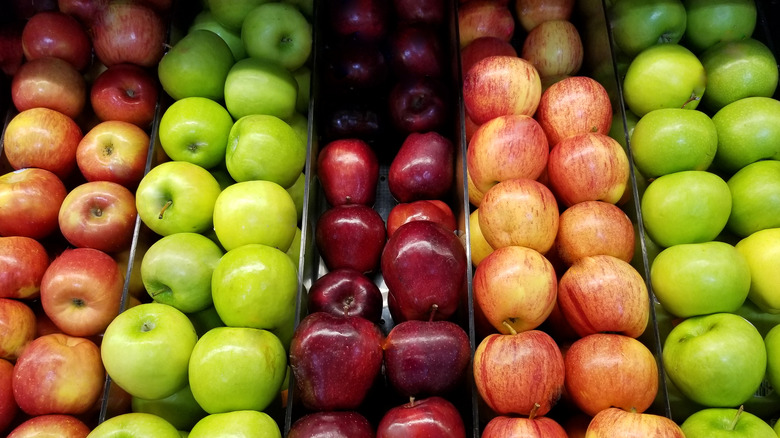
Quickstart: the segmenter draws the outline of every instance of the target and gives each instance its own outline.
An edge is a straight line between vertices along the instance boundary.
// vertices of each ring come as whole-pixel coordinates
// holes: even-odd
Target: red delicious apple
[[[75,118],[81,114],[85,106],[87,91],[84,76],[69,63],[59,58],[51,57],[42,57],[25,62],[18,70],[11,83],[11,95],[14,105],[19,112],[36,107],[44,107],[58,111],[71,118]]]
[[[384,221],[377,211],[368,206],[360,204],[343,204],[328,209],[318,218],[315,230],[315,243],[325,264],[329,270],[344,268],[351,268],[363,273],[373,272],[378,267],[382,251],[387,239]]]
[[[460,413],[453,403],[444,398],[437,396],[433,396],[419,400],[412,399],[407,403],[392,408],[383,415],[377,426],[376,438],[393,438],[422,437],[426,436],[437,437],[466,438],[465,427]]]
[[[609,255],[597,255],[582,258],[569,267],[559,280],[558,291],[558,304],[562,313],[573,329],[581,336],[602,332],[619,333],[631,337],[638,337],[644,332],[648,324],[650,303],[647,287],[643,278],[629,263]]]
[[[0,70],[8,77],[12,77],[18,70],[24,61],[24,55],[21,37],[26,21],[20,20],[13,20],[6,22],[0,23]]]
[[[426,77],[409,77],[397,81],[390,91],[388,98],[390,120],[395,128],[402,133],[419,133],[431,131],[443,131],[450,119],[450,94],[444,86],[441,79]]]
[[[536,417],[533,413],[527,417],[503,416],[496,416],[489,420],[482,433],[481,438],[500,438],[505,437],[528,438],[570,438],[562,426],[553,419],[546,417]]]
[[[506,2],[490,0],[470,0],[458,6],[458,20],[460,47],[464,47],[477,38],[488,36],[496,37],[508,42],[513,38],[515,27],[515,20]]]
[[[488,36],[475,39],[461,49],[461,64],[463,73],[467,72],[477,61],[489,56],[512,56],[517,57],[517,51],[511,43],[501,38]]]
[[[449,11],[447,4],[444,0],[393,0],[393,3],[397,20],[402,23],[406,22],[423,23],[427,25],[438,26],[443,25]]]
[[[568,208],[561,213],[555,247],[557,255],[564,264],[570,266],[582,257],[597,255],[610,255],[618,258],[626,262],[630,262],[634,255],[635,241],[634,227],[630,219],[623,210],[613,204],[601,201],[583,201]]]
[[[451,190],[454,178],[455,149],[452,140],[434,131],[427,132],[413,132],[407,135],[390,165],[387,178],[388,188],[392,196],[399,202],[410,202],[423,199],[443,199]]]
[[[363,140],[355,138],[342,138],[328,143],[319,152],[317,159],[317,174],[326,199],[331,206],[354,203],[373,206],[376,197],[379,174],[379,164],[376,154],[370,146]]]
[[[310,410],[352,410],[360,406],[379,375],[382,364],[382,347],[383,335],[376,324],[361,317],[353,316],[337,316],[324,312],[316,312],[306,316],[296,328],[290,345],[289,354],[290,366],[302,404]]]
[[[345,102],[339,101],[330,101],[323,110],[325,114],[323,137],[329,141],[344,138],[357,138],[367,141],[374,141],[384,136],[389,128],[389,123],[385,100],[368,102],[364,100],[354,101],[350,100]]]
[[[145,129],[149,127],[153,119],[158,98],[159,90],[156,77],[148,70],[134,64],[126,63],[112,65],[98,75],[91,86],[89,96],[91,105],[96,116],[102,121],[117,120],[131,123]]]
[[[129,122],[116,120],[110,120],[98,123],[85,134],[78,145],[76,153],[77,166],[87,181],[104,181],[116,183],[133,190],[143,177],[150,145],[149,135],[141,128]]]
[[[375,323],[379,323],[382,315],[383,299],[381,292],[376,284],[371,279],[361,272],[348,268],[343,268],[328,272],[314,281],[307,294],[308,312],[313,313],[323,311],[339,316],[359,316]]]
[[[439,223],[441,225],[454,233],[457,229],[457,222],[451,207],[442,200],[434,199],[432,200],[419,200],[406,203],[400,203],[393,206],[388,214],[387,221],[387,228],[388,238],[393,235],[397,228],[406,223],[416,220],[427,220]]]
[[[100,355],[100,349],[88,339],[60,334],[51,334],[36,338],[30,343],[16,362],[13,377],[13,394],[20,408],[29,415],[60,414],[82,414],[93,408],[102,393],[105,379],[105,373]]]
[[[482,340],[475,351],[473,362],[474,379],[479,394],[489,407],[499,415],[515,414],[528,417],[534,409],[537,416],[545,415],[557,403],[564,389],[564,359],[556,342],[547,333],[537,330],[530,330],[514,334],[490,334]]]
[[[86,438],[91,430],[84,422],[75,416],[71,415],[57,414],[47,414],[33,417],[25,421],[13,429],[10,433],[7,438],[30,438],[48,436],[55,436],[63,438]]]
[[[456,234],[432,221],[413,221],[400,226],[388,240],[381,257],[381,270],[388,289],[388,306],[393,320],[397,323],[407,320],[447,320],[457,311],[465,291],[467,260],[464,246]]]
[[[6,430],[13,422],[19,410],[13,395],[12,385],[14,364],[4,359],[0,359],[0,431]]]
[[[35,14],[27,22],[24,28],[22,36],[23,49],[25,57],[28,61],[43,57],[55,57],[66,61],[79,71],[84,71],[92,60],[92,44],[85,28],[74,17],[59,11],[43,11]]]
[[[519,55],[533,64],[542,79],[564,75],[572,75],[578,72],[583,63],[584,51],[582,40],[576,27],[569,20],[553,20],[540,23],[531,30],[525,38]]]
[[[557,20],[569,20],[572,14],[574,5],[574,0],[515,0],[514,4],[516,15],[520,24],[526,32],[530,31],[539,24],[546,21]]]
[[[389,2],[382,0],[340,0],[328,2],[325,11],[328,25],[337,35],[346,36],[355,36],[361,39],[371,41],[378,41],[386,35],[390,26],[390,7]]]
[[[50,262],[49,256],[45,248],[38,240],[24,236],[0,237],[0,298],[33,299],[39,296],[41,279]]]
[[[480,125],[493,118],[504,115],[517,114],[533,116],[537,108],[542,94],[541,81],[539,74],[531,63],[517,56],[496,55],[486,57],[478,61],[463,75],[463,97],[466,113],[475,123]]]
[[[324,76],[329,89],[327,92],[331,93],[347,91],[353,93],[371,93],[385,85],[388,77],[389,67],[383,48],[378,42],[365,40],[354,37],[334,42],[332,49],[328,51],[326,59],[326,72]]]
[[[166,25],[160,14],[146,5],[136,2],[110,2],[107,6],[98,10],[90,27],[95,54],[102,63],[109,67],[115,64],[126,63],[132,63],[145,67],[155,67],[164,53],[166,37]]]
[[[104,8],[108,4],[108,0],[57,0],[58,8],[61,12],[74,17],[85,25],[89,25],[94,19],[100,9]]]
[[[337,437],[364,438],[375,438],[374,429],[370,422],[361,414],[355,411],[320,411],[307,414],[296,420],[291,426],[286,438]]]
[[[64,184],[58,176],[48,170],[36,168],[25,168],[0,175],[0,205],[4,206],[0,210],[0,236],[23,236],[35,239],[41,239],[48,236],[58,228],[57,216],[62,202],[67,194],[67,190]]]
[[[16,360],[25,348],[35,337],[36,322],[35,315],[32,309],[24,302],[8,298],[0,298],[0,358],[13,361]]]
[[[427,24],[400,23],[390,37],[390,62],[397,77],[410,76],[421,76],[440,77],[449,70],[445,62],[445,55],[442,36],[435,28]]]
[[[43,277],[41,287],[41,303],[45,312],[60,330],[71,336],[92,336],[102,333],[108,325],[119,312],[124,282],[124,273],[120,271],[114,259],[106,253],[90,248],[75,248],[66,250],[53,260]]]
[[[551,148],[563,139],[577,134],[590,133],[609,134],[613,113],[609,95],[604,87],[598,81],[586,76],[573,76],[561,80],[551,85],[543,92],[535,116],[546,134]]]
[[[66,178],[76,166],[76,148],[83,135],[81,129],[73,119],[57,111],[46,108],[38,107],[20,112],[11,119],[6,128],[4,138],[4,150],[9,163],[14,169],[33,167],[49,170],[62,179]]]
[[[606,134],[594,133],[583,133],[564,138],[553,147],[548,158],[548,171],[549,185],[559,201],[566,206],[589,200],[599,200],[615,204],[620,201],[629,182],[629,164],[626,152],[618,142]]]
[[[664,416],[653,414],[627,411],[619,408],[607,408],[595,415],[591,420],[588,427],[586,436],[590,438],[612,438],[616,437],[631,438],[661,437],[666,438],[686,438],[679,425],[673,420]]]

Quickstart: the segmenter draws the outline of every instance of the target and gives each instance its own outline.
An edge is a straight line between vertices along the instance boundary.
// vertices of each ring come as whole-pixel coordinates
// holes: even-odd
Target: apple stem
[[[415,398],[414,396],[410,396],[409,400],[409,407],[414,407],[415,402]]]
[[[163,218],[164,213],[167,209],[169,207],[172,205],[172,200],[168,200],[164,205],[159,214],[158,219],[162,220]]]
[[[744,406],[740,405],[734,417],[727,430],[735,430],[736,426],[738,422],[739,418],[744,410]]]
[[[509,331],[511,335],[516,335],[517,333],[517,332],[505,319],[503,322],[502,320],[502,325],[504,325]]]
[[[429,322],[433,321],[435,316],[436,311],[438,310],[438,306],[437,304],[433,304],[431,307],[431,311],[429,319]]]
[[[533,407],[529,415],[529,420],[533,420],[535,417],[537,413],[538,409],[540,409],[540,404],[535,402]]]
[[[683,103],[682,107],[683,109],[690,103],[694,101],[698,101],[700,98],[694,94],[691,94],[691,95],[687,101]]]

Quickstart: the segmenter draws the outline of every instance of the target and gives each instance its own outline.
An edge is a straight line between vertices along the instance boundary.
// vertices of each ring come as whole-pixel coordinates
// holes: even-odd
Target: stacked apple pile
[[[659,313],[674,323],[662,327],[663,355],[674,418],[681,422],[687,437],[713,436],[716,418],[738,431],[754,427],[767,437],[773,433],[767,422],[778,413],[774,389],[780,385],[776,319],[764,326],[760,321],[778,312],[776,263],[780,260],[780,224],[779,219],[780,167],[777,144],[780,139],[780,103],[776,98],[778,71],[776,56],[767,46],[757,23],[757,8],[754,0],[743,0],[714,5],[703,1],[658,2],[646,7],[645,2],[619,1],[608,10],[615,43],[625,61],[623,87],[628,137],[641,187],[641,211],[649,257],[651,287],[660,304]]]
[[[84,436],[96,422],[106,379],[99,348],[104,330],[120,310],[126,276],[122,260],[130,252],[137,217],[133,191],[143,175],[159,88],[153,68],[163,54],[170,2],[76,2],[63,0],[27,10],[14,18],[1,52],[18,56],[4,58],[4,72],[10,76],[10,104],[3,140],[2,168],[12,170],[0,177],[0,347],[3,399],[0,410],[0,434],[20,437],[47,431],[66,431],[72,436]]]

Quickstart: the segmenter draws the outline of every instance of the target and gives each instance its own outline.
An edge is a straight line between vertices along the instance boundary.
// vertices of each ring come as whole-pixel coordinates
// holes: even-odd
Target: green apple
[[[706,82],[706,74],[702,63],[690,50],[679,44],[666,43],[652,46],[639,53],[630,63],[626,72],[623,84],[623,89],[625,102],[630,111],[640,117],[655,109],[666,108],[675,108],[696,109],[705,90]]]
[[[752,323],[764,338],[770,330],[780,323],[780,314],[766,312],[761,309],[752,301],[748,299],[734,313],[743,317]]]
[[[167,108],[160,119],[159,132],[160,145],[171,160],[190,162],[210,170],[224,160],[228,137],[234,122],[229,112],[219,103],[211,99],[203,97],[187,97],[176,101]]]
[[[632,148],[634,164],[643,175],[650,178],[685,170],[707,170],[714,159],[718,142],[717,131],[710,117],[702,111],[677,108],[663,108],[648,112],[637,123],[632,134],[630,142]]]
[[[300,113],[307,114],[309,113],[309,107],[311,83],[311,69],[306,65],[305,65],[293,71],[293,75],[298,85],[298,93],[296,103],[296,111]]]
[[[250,327],[271,330],[289,322],[289,314],[294,314],[298,287],[297,267],[286,253],[272,247],[260,244],[247,244],[228,251],[222,258],[214,270],[212,282],[212,293],[215,309],[226,326]]]
[[[728,104],[713,115],[712,119],[718,131],[718,147],[714,163],[719,168],[729,173],[733,173],[750,163],[763,159],[769,159],[780,160],[780,101],[766,97],[747,97]]]
[[[283,2],[291,4],[295,6],[311,21],[314,17],[314,0],[282,0]]]
[[[656,44],[671,43],[678,43],[682,38],[686,28],[686,10],[681,0],[620,0],[612,4],[607,11],[614,41],[620,51],[629,56],[634,57],[643,50]]]
[[[223,254],[222,249],[210,239],[203,234],[184,232],[164,236],[149,247],[143,257],[140,270],[143,283],[148,294],[154,301],[172,306],[185,313],[199,312],[212,305],[211,286],[212,273]]]
[[[680,426],[686,438],[727,438],[731,437],[756,438],[773,438],[777,436],[771,426],[759,417],[742,409],[726,408],[707,408],[696,412],[687,418]]]
[[[774,389],[775,388],[780,388],[780,325],[776,325],[765,335],[765,344],[767,352],[767,378]]]
[[[300,262],[301,242],[302,233],[300,227],[297,226],[294,239],[286,253],[296,267],[298,267]]]
[[[106,371],[113,381],[132,396],[148,399],[158,399],[170,396],[184,387],[187,383],[187,369],[190,355],[197,340],[197,335],[192,324],[185,314],[171,306],[153,302],[136,305],[119,314],[106,328],[101,345],[101,355]]]
[[[219,183],[221,190],[223,190],[236,182],[230,175],[225,164],[224,156],[222,161],[214,167],[208,169],[209,171]]]
[[[733,0],[723,1],[701,0],[684,0],[687,16],[686,31],[682,40],[684,45],[697,53],[701,52],[721,41],[733,41],[751,37],[754,31],[757,20],[757,10],[754,0]]]
[[[253,243],[264,244],[286,252],[292,243],[297,225],[297,212],[295,203],[288,192],[278,184],[268,181],[247,181],[236,183],[225,189],[216,200],[213,214],[214,230],[222,246],[228,251],[243,245]]]
[[[722,312],[734,312],[745,302],[750,286],[750,270],[746,260],[733,246],[723,242],[712,241],[708,242],[674,245],[661,251],[653,261],[650,272],[651,283],[656,297],[669,312],[678,317],[687,317]]]
[[[197,341],[189,362],[189,381],[192,393],[199,405],[209,414],[241,410],[252,410],[263,411],[279,394],[287,367],[286,352],[282,344],[276,336],[265,330],[243,327],[218,327],[207,332]]]
[[[669,247],[677,244],[706,242],[715,239],[724,228],[731,210],[731,197],[728,185],[722,178],[712,172],[697,170],[690,170],[672,173],[654,179],[647,187],[641,199],[641,210],[644,226],[650,238],[663,247]]]
[[[752,38],[747,38],[742,40],[721,42],[711,47],[698,56],[707,72],[707,90],[702,99],[702,106],[713,113],[730,103],[745,97],[773,97],[778,84],[778,67],[777,62],[772,52],[764,43]]]
[[[242,24],[241,31],[241,37],[248,55],[255,58],[269,60],[291,71],[295,71],[306,63],[310,56],[312,49],[312,26],[302,12],[294,5],[283,2],[270,2],[259,5],[248,12]]]
[[[199,29],[188,33],[179,41],[169,49],[159,62],[157,72],[160,83],[164,91],[175,100],[193,96],[206,97],[217,101],[223,99],[225,82],[227,75],[234,63],[233,54],[226,42],[216,33],[203,29]]]
[[[207,7],[212,13],[215,19],[226,28],[239,33],[244,19],[249,12],[256,7],[271,0],[205,0]]]
[[[730,177],[727,182],[732,195],[732,207],[731,214],[727,223],[727,228],[739,237],[746,237],[755,232],[763,229],[780,227],[780,161],[770,160],[762,160],[747,165]]]
[[[305,189],[305,174],[302,172],[293,184],[286,189],[290,195],[296,207],[297,215],[297,221],[299,225],[302,221],[303,215],[303,209]]]
[[[167,397],[161,399],[151,400],[134,397],[131,398],[131,406],[132,412],[143,412],[156,415],[166,420],[177,429],[182,430],[190,430],[199,420],[207,415],[206,413],[195,400],[190,389],[189,385],[185,385],[182,389]]]
[[[285,121],[275,116],[256,114],[242,117],[234,123],[229,133],[225,159],[227,169],[233,179],[238,182],[254,180],[264,180],[276,183],[286,188],[293,185],[303,170],[305,164],[307,146],[296,131]]]
[[[235,62],[230,70],[224,83],[224,99],[226,107],[236,121],[246,115],[259,114],[275,115],[283,120],[293,115],[296,106],[298,90],[298,85],[292,72],[274,62],[250,57]]]
[[[715,313],[710,315],[696,316],[685,319],[672,329],[663,345],[663,362],[668,376],[678,389],[688,398],[706,407],[730,407],[737,406],[750,399],[757,390],[765,376],[767,357],[763,339],[755,327],[742,317],[731,313]]]
[[[777,292],[777,286],[780,282],[780,272],[777,268],[780,264],[780,228],[771,228],[755,232],[739,241],[735,247],[747,260],[751,273],[751,285],[748,298],[765,312],[780,314],[780,296]]]
[[[215,33],[223,39],[230,48],[233,55],[234,61],[246,58],[247,54],[241,39],[240,30],[229,29],[216,20],[212,12],[206,9],[196,15],[188,31],[189,32],[200,29],[209,30]]]
[[[191,438],[235,437],[248,438],[282,438],[280,429],[276,422],[267,413],[250,410],[241,410],[232,412],[218,413],[209,415],[200,420],[191,430],[189,436]]]
[[[220,319],[215,307],[212,305],[200,311],[187,314],[195,329],[198,336],[199,337],[211,329],[217,327],[223,327],[225,326],[224,322]]]
[[[189,232],[202,233],[212,227],[215,201],[221,192],[220,185],[209,171],[195,164],[184,161],[168,161],[153,167],[141,180],[136,191],[136,207],[141,220],[154,232],[163,236],[180,232]]]
[[[297,134],[303,143],[306,144],[308,143],[308,118],[303,114],[297,111],[295,111],[292,116],[285,120],[293,129]]]
[[[138,412],[131,412],[118,415],[107,419],[95,427],[88,435],[89,438],[146,437],[163,438],[180,438],[179,431],[165,419],[153,414]]]
[[[625,123],[624,125],[623,114],[619,111],[614,112],[608,135],[618,141],[625,150],[627,150],[627,139],[630,141],[637,122],[640,121],[638,117],[627,109],[625,112]]]

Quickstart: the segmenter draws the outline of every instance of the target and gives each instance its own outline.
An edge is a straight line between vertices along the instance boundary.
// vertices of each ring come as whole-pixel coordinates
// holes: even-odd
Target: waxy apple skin
[[[18,299],[33,298],[39,297],[41,280],[50,262],[50,258],[45,248],[38,240],[23,236],[0,237],[0,298],[14,298]]]
[[[402,438],[412,436],[420,436],[466,438],[465,427],[460,413],[453,403],[442,397],[433,396],[418,400],[414,399],[402,405],[391,408],[383,416],[377,426],[376,438]]]
[[[384,221],[377,211],[368,206],[360,204],[346,204],[329,208],[318,219],[315,230],[315,237],[316,245],[327,267],[331,270],[342,268],[351,268],[363,273],[373,272],[379,265],[382,252],[387,239]]]
[[[355,411],[319,411],[305,415],[294,422],[289,431],[287,438],[306,438],[318,436],[344,436],[352,438],[375,438],[374,429],[370,422],[361,414]]]
[[[659,415],[626,411],[619,408],[607,408],[595,415],[589,423],[585,437],[590,438],[612,438],[616,437],[631,438],[644,438],[651,436],[670,438],[685,438],[684,434],[678,425],[670,418]]]
[[[375,153],[365,141],[355,138],[335,140],[329,143],[319,152],[317,160],[317,175],[320,181],[326,199],[331,206],[353,203],[371,206],[375,203],[379,173],[379,163]]]
[[[0,236],[23,236],[35,239],[40,239],[51,235],[58,227],[58,215],[60,207],[67,194],[67,189],[61,179],[51,171],[37,168],[25,168],[0,175],[0,202],[4,207],[0,212]]]
[[[535,68],[527,61],[515,56],[502,56],[498,55],[484,58],[477,62],[464,74],[463,83],[463,96],[466,113],[476,124],[482,124],[493,118],[503,115],[514,114],[521,114],[532,116],[538,107],[542,92],[541,79]]]
[[[322,311],[341,316],[359,316],[379,324],[382,315],[383,299],[381,292],[371,278],[356,270],[348,268],[343,268],[330,271],[317,279],[310,288],[308,294],[308,312],[313,313]]]
[[[443,199],[451,189],[454,179],[454,146],[451,140],[436,132],[431,131],[423,133],[413,132],[406,137],[391,163],[387,179],[389,189],[394,198],[400,202],[410,202],[423,199]]]
[[[481,438],[498,438],[511,436],[515,437],[536,438],[568,438],[569,436],[564,428],[552,418],[546,417],[533,417],[495,416],[486,425],[482,433]]]

